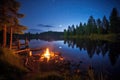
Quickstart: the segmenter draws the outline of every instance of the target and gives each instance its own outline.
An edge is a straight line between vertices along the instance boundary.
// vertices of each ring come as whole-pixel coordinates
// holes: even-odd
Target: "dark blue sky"
[[[105,14],[108,19],[113,7],[116,7],[119,11],[120,13],[120,1],[118,0],[18,0],[21,4],[20,11],[18,11],[26,15],[25,16],[23,19],[20,19],[21,24],[28,26],[28,31],[33,32],[41,32],[50,30],[55,31],[64,31],[62,30],[68,27],[68,25],[76,24],[75,25],[80,23],[81,21],[82,23],[87,22],[87,21],[90,15],[92,15],[95,19],[99,18],[103,19],[102,18]]]

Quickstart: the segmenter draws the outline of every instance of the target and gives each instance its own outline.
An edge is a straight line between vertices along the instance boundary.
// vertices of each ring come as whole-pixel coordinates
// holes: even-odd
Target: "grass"
[[[21,58],[16,54],[12,53],[15,51],[11,50],[7,49],[9,48],[1,48],[0,46],[0,67],[2,67],[1,71],[0,72],[0,78],[5,79],[3,78],[8,79],[13,79],[13,80],[17,78],[17,76],[19,76],[25,73],[26,71],[27,73],[27,70],[23,65]]]
[[[63,76],[62,76],[56,72],[52,71],[51,72],[47,72],[37,73],[31,75],[25,78],[25,80],[64,80]]]
[[[118,34],[114,34],[110,33],[112,34],[94,34],[86,35],[72,36],[68,38],[74,38],[85,39],[96,40],[100,40],[111,41],[113,41],[111,42],[116,41],[117,35]],[[119,33],[118,35],[120,35]]]
[[[60,73],[53,71],[55,72],[50,71],[52,72],[44,72],[31,75],[28,77],[24,79],[27,80],[98,80],[96,79],[100,80],[106,80],[104,79],[103,78],[102,76],[102,79],[101,78],[100,76],[100,78],[96,77],[98,78],[95,78],[95,75],[93,70],[88,70],[88,73],[86,72],[87,75],[78,74],[68,75],[70,73]]]
[[[115,35],[117,34],[92,34],[88,37],[92,40],[100,40],[111,41],[115,41],[117,36]]]
[[[41,74],[38,78],[38,79],[43,80],[44,79],[49,80],[47,79],[51,80],[58,79],[59,80],[63,80],[62,76],[59,74],[55,72],[46,72],[48,73]]]
[[[16,54],[15,55],[13,50],[9,50],[8,48],[0,48],[0,60],[10,65],[18,68],[22,70],[26,70],[24,66],[23,66],[21,61],[22,61],[20,57]]]

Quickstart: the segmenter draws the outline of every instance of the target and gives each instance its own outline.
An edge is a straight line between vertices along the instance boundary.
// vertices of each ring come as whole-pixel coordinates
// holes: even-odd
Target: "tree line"
[[[120,33],[120,17],[116,8],[113,8],[109,18],[109,20],[105,17],[107,16],[103,16],[102,21],[100,18],[96,19],[95,20],[93,16],[90,16],[87,23],[84,23],[80,22],[80,24],[75,26],[74,24],[70,26],[68,26],[68,29],[64,29],[64,36],[67,37],[73,37],[74,36],[79,37],[80,35],[84,35],[99,34],[103,34],[116,33]]]
[[[14,34],[14,37],[18,39],[26,39],[27,38],[30,42],[31,39],[35,39],[48,40],[61,40],[65,37],[63,35],[65,34],[63,32],[51,31],[46,31],[48,32],[37,33],[39,32],[35,33],[30,33],[30,32],[22,34]]]

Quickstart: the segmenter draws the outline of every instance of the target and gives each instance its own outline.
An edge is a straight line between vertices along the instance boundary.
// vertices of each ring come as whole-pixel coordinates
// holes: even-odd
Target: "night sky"
[[[118,0],[16,0],[19,1],[21,4],[20,11],[18,12],[25,14],[25,17],[21,19],[20,18],[20,23],[28,27],[28,32],[32,32],[33,33],[38,32],[38,33],[51,30],[52,31],[62,31],[68,27],[68,25],[76,24],[74,25],[78,25],[81,21],[82,23],[87,22],[88,18],[92,15],[95,19],[99,18],[103,19],[102,18],[104,15],[109,19],[110,14],[113,7],[117,8],[119,11],[120,13],[120,1]]]

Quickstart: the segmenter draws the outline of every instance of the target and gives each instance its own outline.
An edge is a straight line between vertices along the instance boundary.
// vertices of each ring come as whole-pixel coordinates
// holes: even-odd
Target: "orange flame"
[[[48,62],[50,59],[50,55],[51,57],[48,47],[43,55],[47,60]]]

